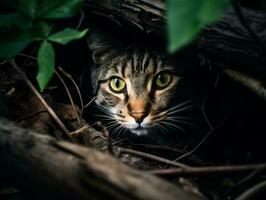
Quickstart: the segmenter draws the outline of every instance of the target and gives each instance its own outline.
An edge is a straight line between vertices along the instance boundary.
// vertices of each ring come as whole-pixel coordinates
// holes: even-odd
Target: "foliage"
[[[54,70],[55,60],[55,54],[52,43],[58,43],[64,45],[75,39],[79,39],[87,33],[87,29],[82,31],[78,31],[70,28],[67,28],[59,32],[53,33],[53,29],[57,20],[59,20],[74,16],[82,7],[84,0],[71,0],[67,1],[63,0],[53,0],[55,1],[45,0],[40,1],[38,0],[11,0],[13,1],[6,0],[5,5],[10,11],[11,7],[12,12],[0,15],[0,60],[7,59],[11,59],[31,43],[37,41],[41,42],[37,57],[39,70],[38,69],[37,80],[41,90],[43,90],[52,76]]]
[[[79,31],[70,28],[66,28],[58,32],[54,33],[55,23],[59,20],[74,16],[82,7],[84,0],[56,0],[52,1],[48,0],[11,0],[5,0],[5,4],[10,12],[5,14],[0,15],[0,60],[12,58],[34,41],[40,42],[40,48],[37,56],[39,69],[37,76],[37,81],[42,91],[52,76],[55,65],[55,53],[53,47],[53,43],[64,45],[75,39],[81,39],[87,32],[87,30]],[[168,50],[172,53],[186,45],[194,39],[203,26],[207,25],[217,20],[229,5],[231,0],[218,0],[214,1],[206,0],[167,0],[167,16],[168,46]]]
[[[168,46],[168,51],[173,53],[177,50],[183,47],[194,39],[202,28],[207,25],[217,20],[221,15],[228,7],[230,3],[230,0],[171,0],[167,0],[167,18]]]

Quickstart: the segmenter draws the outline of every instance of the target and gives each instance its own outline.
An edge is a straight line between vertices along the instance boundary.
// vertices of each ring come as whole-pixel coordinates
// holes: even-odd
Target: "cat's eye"
[[[123,91],[125,89],[126,85],[125,81],[120,78],[116,77],[112,77],[109,83],[109,85],[110,89],[114,92],[119,93]]]
[[[159,73],[155,78],[155,85],[157,89],[163,89],[165,88],[171,83],[172,79],[172,75],[168,73],[164,72],[165,73]]]

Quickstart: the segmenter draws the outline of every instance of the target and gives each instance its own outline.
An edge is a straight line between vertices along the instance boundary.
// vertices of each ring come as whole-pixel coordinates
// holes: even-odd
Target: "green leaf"
[[[30,42],[11,42],[13,43],[0,44],[0,60],[10,59],[11,58],[15,56],[21,51],[28,46]]]
[[[11,14],[6,14],[0,15],[0,27],[3,28],[9,28],[15,26],[16,26],[20,28],[25,29],[29,27],[31,23],[31,21],[29,20],[23,15],[19,13],[9,13]]]
[[[29,31],[34,39],[37,40],[43,40],[47,38],[51,32],[53,27],[53,24],[49,22],[38,20],[36,20],[33,24]]]
[[[26,47],[29,45],[32,40],[31,36],[26,32],[25,31],[18,28],[10,28],[8,29],[0,30],[0,59],[9,59],[13,57]]]
[[[230,4],[230,0],[167,0],[167,15],[168,19],[167,21],[168,43],[168,51],[173,54],[177,50],[183,47],[193,40],[204,26],[216,21],[223,13],[227,9]]]
[[[37,0],[5,0],[5,2],[8,6],[12,7],[28,16],[33,19],[38,11],[38,2],[41,2]]]
[[[65,45],[70,42],[70,41],[79,39],[86,35],[88,29],[86,29],[82,31],[77,31],[73,29],[69,28],[65,28],[64,30],[59,32],[55,33],[48,37],[48,40],[54,42]]]
[[[42,91],[43,91],[51,78],[53,74],[55,66],[55,53],[52,44],[50,44],[47,40],[43,41],[38,51],[37,59],[38,65],[37,81],[41,90]]]
[[[30,17],[33,19],[39,18],[46,19],[60,19],[74,16],[82,7],[85,0],[32,0],[5,0],[6,4],[10,6]]]
[[[63,0],[52,0],[54,1],[48,0],[43,0],[39,8],[39,12],[38,16],[41,18],[50,19],[60,19],[74,16],[82,8],[84,1],[85,0],[67,0],[69,1]]]

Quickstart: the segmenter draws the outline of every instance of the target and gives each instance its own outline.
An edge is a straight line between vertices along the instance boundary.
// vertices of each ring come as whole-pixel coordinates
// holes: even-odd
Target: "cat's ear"
[[[117,43],[114,38],[113,38],[102,30],[92,27],[91,31],[89,33],[89,37],[88,35],[87,42],[89,47],[92,52],[92,58],[95,64],[101,64],[103,63],[109,58],[116,53]]]

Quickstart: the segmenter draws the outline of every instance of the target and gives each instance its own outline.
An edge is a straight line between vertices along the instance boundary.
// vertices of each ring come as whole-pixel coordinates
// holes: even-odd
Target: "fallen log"
[[[49,136],[39,134],[29,130],[23,129],[4,119],[0,118],[0,167],[1,165],[0,175],[1,179],[20,189],[32,192],[44,199],[77,199],[81,200],[90,199],[121,199],[125,200],[146,199],[159,200],[163,199],[172,200],[180,199],[185,200],[199,200],[201,198],[179,188],[159,178],[144,172],[138,171],[127,166],[109,155],[98,151],[94,149],[67,142],[57,140]]]

